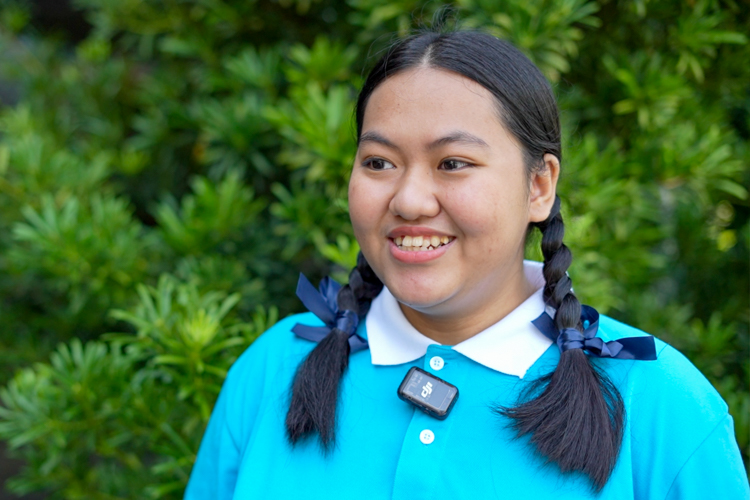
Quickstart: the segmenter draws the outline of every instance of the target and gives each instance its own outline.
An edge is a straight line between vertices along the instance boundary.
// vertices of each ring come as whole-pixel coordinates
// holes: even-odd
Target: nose
[[[440,211],[440,206],[437,195],[437,188],[430,170],[415,167],[406,169],[396,186],[396,190],[388,206],[391,213],[406,220],[413,221],[422,218],[435,217]]]

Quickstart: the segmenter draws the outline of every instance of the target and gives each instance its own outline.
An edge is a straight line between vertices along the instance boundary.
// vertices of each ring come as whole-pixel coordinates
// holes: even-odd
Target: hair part
[[[434,68],[453,72],[472,80],[486,88],[495,98],[500,121],[519,142],[524,151],[528,175],[544,166],[542,159],[545,153],[551,153],[562,161],[559,115],[556,100],[547,80],[528,58],[510,43],[479,31],[463,30],[443,32],[426,31],[409,37],[390,47],[370,72],[358,97],[355,112],[358,140],[361,135],[365,109],[373,91],[388,78],[402,72],[422,67]]]

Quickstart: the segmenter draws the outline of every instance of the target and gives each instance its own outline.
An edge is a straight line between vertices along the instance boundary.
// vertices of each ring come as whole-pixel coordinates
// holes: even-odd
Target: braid
[[[567,270],[572,262],[572,255],[567,246],[563,243],[564,225],[560,211],[560,198],[556,196],[549,217],[544,221],[537,224],[542,234],[541,248],[544,259],[543,273],[545,280],[545,285],[543,294],[545,303],[550,305],[557,310],[555,321],[558,329],[578,327],[580,322],[581,306],[571,289],[573,283],[567,274]]]
[[[379,294],[383,287],[383,284],[369,265],[362,253],[360,251],[357,258],[357,263],[350,273],[349,278],[349,283],[340,289],[337,299],[340,308],[356,311],[359,316],[363,316],[367,314],[372,300]]]
[[[588,475],[597,491],[602,489],[614,469],[622,440],[624,415],[624,406],[621,395],[609,379],[592,365],[587,355],[581,349],[572,349],[561,353],[559,362],[554,372],[534,382],[529,393],[539,393],[536,397],[511,408],[501,407],[495,409],[498,413],[513,420],[512,425],[520,436],[530,434],[532,442],[543,457],[558,464],[562,472],[578,471]],[[543,272],[545,280],[544,297],[546,303],[556,308],[555,322],[558,329],[575,328],[581,330],[581,305],[571,289],[572,282],[566,272],[572,260],[571,252],[563,242],[564,226],[560,210],[560,200],[557,196],[552,209],[546,221],[534,224],[542,233]]]
[[[334,327],[327,336],[323,338],[299,365],[292,384],[291,402],[286,419],[287,437],[292,444],[299,442],[303,437],[317,432],[324,450],[328,452],[335,439],[335,416],[341,377],[348,366],[350,349],[348,341],[349,334]],[[360,252],[355,266],[349,277],[349,283],[340,289],[337,296],[339,309],[355,311],[360,317],[366,314],[372,301],[382,289],[383,285]]]

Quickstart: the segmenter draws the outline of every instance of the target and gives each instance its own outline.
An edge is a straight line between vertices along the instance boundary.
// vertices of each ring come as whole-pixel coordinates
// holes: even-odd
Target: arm
[[[259,337],[240,357],[230,369],[214,408],[202,441],[184,496],[185,500],[230,500],[233,496],[245,448],[251,439],[257,415],[263,403],[279,390],[279,374],[288,372],[287,364],[297,365],[298,361],[310,348],[310,343],[296,338],[290,329],[299,321],[312,324],[319,324],[312,314],[291,316],[279,322]]]
[[[240,449],[230,427],[227,417],[228,400],[232,391],[232,382],[228,376],[217,401],[202,440],[196,461],[193,467],[188,485],[184,495],[185,500],[201,500],[211,498],[219,500],[228,500],[232,498],[237,477],[239,462]]]
[[[636,498],[659,500],[687,500],[709,498],[740,500],[750,500],[747,476],[734,435],[733,422],[726,404],[711,383],[677,350],[658,341],[661,346],[657,361],[636,363],[628,375],[628,389],[625,396],[631,401],[630,424],[632,463]]]
[[[750,500],[750,492],[747,477],[734,436],[733,420],[731,416],[726,415],[687,460],[682,467],[675,478],[664,500],[687,500],[713,498],[740,500]]]

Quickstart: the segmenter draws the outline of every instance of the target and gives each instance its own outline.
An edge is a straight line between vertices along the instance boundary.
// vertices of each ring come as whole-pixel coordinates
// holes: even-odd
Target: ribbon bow
[[[359,318],[355,311],[347,310],[339,310],[337,298],[341,285],[334,280],[328,277],[323,278],[317,291],[304,275],[300,274],[296,294],[308,310],[313,313],[327,325],[319,327],[305,325],[298,323],[291,329],[297,336],[314,342],[318,342],[328,335],[334,327],[350,335],[348,340],[351,353],[368,348],[368,342],[356,334]]]
[[[569,328],[558,330],[553,319],[545,312],[532,322],[544,335],[556,342],[561,352],[573,349],[583,349],[597,357],[619,359],[646,360],[657,360],[654,340],[653,336],[632,337],[622,338],[615,341],[604,342],[601,338],[596,337],[599,321],[599,314],[593,307],[582,305],[581,320],[584,326],[583,334],[578,329]]]

